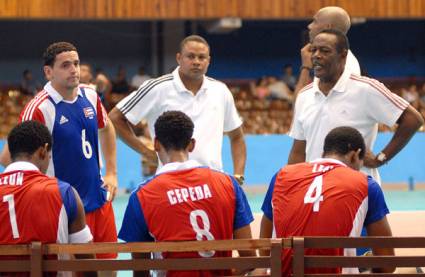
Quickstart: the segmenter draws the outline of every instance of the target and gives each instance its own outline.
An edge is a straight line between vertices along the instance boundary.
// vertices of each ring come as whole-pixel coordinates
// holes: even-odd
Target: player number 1
[[[313,212],[318,212],[320,208],[320,202],[323,201],[322,189],[323,181],[323,175],[318,175],[320,176],[315,177],[313,181],[309,187],[306,194],[305,195],[304,199],[304,203],[314,203],[313,208]],[[313,192],[315,196],[313,198]]]
[[[86,140],[86,130],[84,129],[82,129],[82,148],[84,156],[88,159],[90,159],[92,156],[92,148],[90,142]]]
[[[196,234],[196,238],[198,241],[202,241],[204,236],[207,240],[214,240],[214,236],[213,235],[210,231],[210,222],[207,213],[203,210],[197,209],[199,210],[193,210],[190,214],[190,222]],[[201,257],[206,257],[204,258],[212,257],[215,253],[216,252],[212,250],[210,251],[200,251],[198,252]],[[203,228],[201,228],[198,224],[197,217],[200,217],[202,222]]]
[[[3,195],[3,202],[8,202],[8,204],[10,220],[12,231],[13,238],[15,239],[19,238],[19,232],[17,224],[15,208],[14,200],[14,196],[13,194]]]

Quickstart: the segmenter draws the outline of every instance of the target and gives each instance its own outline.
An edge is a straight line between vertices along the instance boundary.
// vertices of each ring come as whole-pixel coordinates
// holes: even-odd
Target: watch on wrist
[[[387,159],[387,157],[385,153],[384,152],[380,152],[376,157],[377,160],[383,164],[386,163]]]
[[[234,177],[237,181],[239,184],[239,185],[243,185],[244,184],[244,180],[245,180],[244,176],[239,174],[235,174]]]

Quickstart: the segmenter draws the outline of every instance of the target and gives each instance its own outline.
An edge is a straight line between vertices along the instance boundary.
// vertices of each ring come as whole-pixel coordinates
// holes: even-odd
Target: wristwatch
[[[244,184],[244,180],[245,180],[244,176],[239,174],[235,174],[234,177],[241,186]]]
[[[376,157],[376,158],[379,162],[383,164],[386,163],[387,159],[387,157],[385,153],[384,152],[380,152]]]

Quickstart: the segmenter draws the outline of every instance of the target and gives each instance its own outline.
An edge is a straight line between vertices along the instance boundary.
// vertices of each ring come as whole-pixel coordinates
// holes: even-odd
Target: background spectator
[[[145,81],[151,78],[151,76],[147,74],[146,74],[144,66],[140,66],[138,70],[138,73],[132,77],[131,81],[131,85],[132,89],[136,89],[142,85]]]
[[[292,91],[295,89],[296,83],[297,82],[296,78],[293,74],[293,68],[291,64],[286,64],[283,69],[283,73],[282,80]]]
[[[38,81],[34,79],[32,74],[30,70],[27,69],[23,71],[23,74],[20,86],[22,93],[30,95],[35,95],[40,89],[41,91],[41,85]]]

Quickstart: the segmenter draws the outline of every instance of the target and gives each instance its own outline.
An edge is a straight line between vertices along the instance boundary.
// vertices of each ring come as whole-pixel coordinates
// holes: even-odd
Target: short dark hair
[[[47,127],[39,122],[35,121],[26,121],[19,124],[12,129],[7,138],[9,150],[13,161],[16,157],[20,155],[31,155],[35,153],[35,151],[41,147],[44,147],[47,142],[48,146],[48,150],[50,150],[52,146],[52,137]]]
[[[193,135],[194,125],[192,121],[185,113],[178,111],[167,111],[157,118],[154,126],[155,130],[155,136],[164,147],[167,151],[170,150],[182,150],[186,149],[190,142]]]
[[[77,48],[72,44],[68,42],[57,42],[48,46],[43,55],[44,65],[51,66],[53,66],[57,55],[63,52],[73,51],[77,52]]]
[[[198,35],[192,35],[185,37],[180,43],[180,51],[181,53],[183,49],[187,42],[193,41],[204,44],[210,49],[210,47],[207,41],[202,37]]]
[[[328,133],[325,139],[323,153],[325,155],[331,153],[335,153],[340,155],[344,155],[352,151],[356,151],[359,149],[361,149],[359,157],[362,159],[364,158],[366,148],[364,140],[360,132],[356,129],[351,127],[344,126],[335,128]]]
[[[336,36],[337,40],[336,45],[336,49],[338,53],[340,53],[344,50],[349,50],[350,46],[349,47],[349,42],[347,36],[342,32],[338,30],[334,29],[327,29],[320,31],[316,36],[323,33],[326,34],[331,34],[335,36]]]

